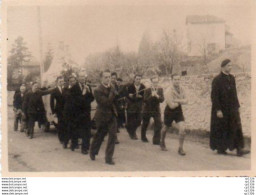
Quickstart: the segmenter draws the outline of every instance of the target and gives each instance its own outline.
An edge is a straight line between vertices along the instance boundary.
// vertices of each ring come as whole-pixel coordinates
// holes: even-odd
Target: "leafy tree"
[[[12,89],[14,86],[12,85],[16,85],[21,83],[23,79],[22,75],[19,75],[18,77],[20,78],[13,78],[13,76],[17,77],[17,74],[16,73],[19,67],[26,62],[30,61],[31,55],[31,54],[26,46],[26,44],[24,41],[23,37],[19,36],[14,42],[10,51],[10,56],[9,54],[8,60],[7,75],[8,89]],[[16,81],[13,83],[14,79]]]
[[[31,54],[28,49],[25,42],[24,41],[23,37],[19,36],[14,42],[13,46],[12,44],[12,49],[10,51],[10,55],[8,59],[8,64],[15,67],[20,66],[25,62],[26,62],[30,61],[31,55]]]
[[[180,68],[180,63],[184,55],[181,50],[181,45],[180,41],[177,37],[176,35],[176,31],[175,30],[171,33],[166,31],[163,31],[162,38],[156,44],[156,52],[157,50],[156,56],[159,68],[161,70],[165,72],[165,74],[171,74],[174,72],[179,72]]]
[[[138,61],[140,66],[145,67],[149,67],[154,65],[154,57],[153,44],[151,40],[148,32],[145,32],[142,37],[139,47],[138,54]]]

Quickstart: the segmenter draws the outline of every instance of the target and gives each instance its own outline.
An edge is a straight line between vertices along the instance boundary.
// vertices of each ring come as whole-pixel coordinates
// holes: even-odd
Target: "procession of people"
[[[137,74],[133,75],[132,81],[123,85],[123,78],[119,78],[117,73],[105,70],[100,73],[100,83],[94,91],[87,80],[87,75],[83,72],[70,75],[66,81],[63,76],[57,77],[55,86],[47,88],[41,88],[38,82],[33,82],[30,89],[26,89],[25,84],[21,85],[19,90],[15,92],[13,104],[15,116],[14,123],[14,130],[18,131],[18,125],[20,125],[20,131],[25,133],[31,140],[34,136],[34,129],[36,120],[42,131],[47,131],[47,118],[42,96],[50,94],[50,105],[51,113],[57,120],[56,127],[58,135],[58,140],[66,150],[70,144],[70,150],[74,151],[79,148],[79,143],[81,139],[81,153],[85,155],[89,154],[90,159],[94,161],[99,153],[104,138],[108,135],[107,145],[105,152],[105,164],[114,165],[113,157],[115,149],[115,145],[120,143],[117,136],[120,129],[126,127],[128,137],[133,140],[138,140],[137,130],[141,127],[141,134],[140,138],[143,143],[149,142],[147,135],[147,129],[152,117],[154,121],[154,130],[152,139],[152,143],[159,146],[162,151],[168,151],[165,142],[166,135],[171,126],[178,129],[179,133],[179,146],[177,151],[179,155],[185,156],[184,143],[186,133],[185,129],[185,118],[182,110],[182,106],[188,103],[189,100],[180,81],[181,76],[177,74],[173,74],[167,90],[163,88],[159,85],[159,76],[156,74],[150,76],[151,86],[147,88],[141,81],[143,75]],[[210,149],[217,150],[217,154],[223,155],[227,155],[227,148],[231,151],[236,149],[238,157],[249,153],[249,150],[244,150],[244,141],[240,116],[240,106],[236,89],[235,78],[231,73],[232,63],[228,58],[221,63],[221,73],[213,79],[211,97],[212,104],[210,134]],[[96,100],[97,106],[94,116],[91,116],[91,103]],[[165,103],[164,120],[162,121],[160,104]],[[94,119],[96,126],[96,132],[92,137],[92,122]]]

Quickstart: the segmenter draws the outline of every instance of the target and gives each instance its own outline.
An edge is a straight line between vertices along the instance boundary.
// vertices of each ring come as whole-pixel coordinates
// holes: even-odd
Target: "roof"
[[[195,24],[210,23],[225,23],[225,20],[222,19],[215,16],[209,15],[190,15],[186,17],[186,24],[190,23],[191,24]]]
[[[32,68],[30,69],[35,68],[40,68],[40,66],[38,65],[22,65],[21,68],[26,68],[27,69]]]

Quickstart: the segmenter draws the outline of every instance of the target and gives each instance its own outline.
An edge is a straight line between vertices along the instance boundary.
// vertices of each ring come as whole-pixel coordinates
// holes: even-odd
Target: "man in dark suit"
[[[75,148],[78,147],[78,143],[75,143],[77,139],[76,140],[77,135],[76,128],[76,120],[78,116],[78,114],[76,106],[77,100],[76,98],[79,94],[80,96],[80,90],[77,90],[78,86],[77,85],[77,80],[75,76],[73,75],[71,75],[68,80],[69,86],[68,84],[68,89],[66,90],[65,97],[65,102],[64,106],[63,115],[65,127],[65,131],[63,139],[63,147],[66,148],[69,141],[70,139],[71,141],[71,149],[73,152]]]
[[[103,71],[100,76],[101,78],[101,83],[97,89],[95,89],[94,94],[97,103],[97,107],[95,115],[95,119],[97,128],[97,131],[93,139],[90,150],[90,156],[91,160],[95,160],[95,155],[97,155],[104,138],[108,132],[109,133],[107,146],[105,154],[105,161],[107,164],[114,165],[113,157],[115,145],[117,129],[117,113],[115,105],[115,99],[117,95],[116,91],[111,84],[111,73],[108,71]]]
[[[17,131],[18,129],[18,124],[20,121],[20,131],[23,132],[24,132],[24,130],[26,123],[23,116],[22,115],[22,104],[23,102],[26,89],[25,85],[21,85],[19,90],[15,92],[13,100],[13,108],[15,116],[14,123],[14,131]]]
[[[118,113],[118,117],[117,121],[118,125],[118,128],[123,128],[126,121],[125,114],[126,103],[125,96],[126,96],[125,93],[125,89],[123,85],[122,84],[123,80],[121,78],[117,78],[117,82],[118,96],[117,109]]]
[[[63,84],[64,86],[64,79],[62,76],[58,76],[56,82],[57,82],[57,86],[55,90],[51,93],[50,100],[50,105],[53,116],[54,114],[58,119],[57,129],[58,131],[58,137],[60,142],[63,143],[64,129],[63,116],[64,102],[65,104],[64,93],[65,93],[64,90],[65,90]]]
[[[162,126],[161,118],[160,105],[164,100],[163,90],[162,88],[158,86],[159,78],[157,75],[151,78],[152,86],[149,88],[145,90],[144,97],[143,119],[141,131],[141,138],[143,142],[148,142],[148,140],[146,136],[146,131],[150,121],[150,118],[153,117],[154,121],[154,129],[153,144],[158,145],[160,144],[160,133]]]
[[[34,132],[34,126],[36,121],[41,124],[41,129],[43,129],[44,131],[47,122],[44,105],[42,100],[42,96],[49,94],[55,90],[55,86],[54,88],[50,88],[47,90],[41,91],[39,88],[39,84],[36,82],[35,81],[32,85],[32,90],[26,94],[22,105],[22,110],[25,117],[26,115],[26,117],[28,121],[28,129],[27,136],[30,136],[31,140],[33,138]]]
[[[240,115],[240,106],[237,94],[235,78],[234,76],[230,74],[232,68],[232,64],[230,60],[226,58],[221,64],[221,73],[213,79],[212,86],[211,96],[212,104],[211,121],[210,138],[210,146],[212,150],[216,149],[218,154],[223,155],[227,154],[226,149],[232,150],[237,149],[237,156],[241,156],[250,152],[249,150],[243,150],[244,145],[244,141],[241,122]]]
[[[77,125],[80,136],[82,139],[82,145],[81,150],[82,154],[88,154],[89,146],[90,148],[91,128],[91,113],[90,115],[91,109],[91,103],[94,99],[94,98],[91,87],[86,84],[86,79],[87,75],[85,73],[81,72],[78,76],[78,80],[79,84],[80,94],[78,98],[79,109],[78,110],[79,114],[78,116]]]
[[[117,74],[116,72],[112,72],[111,75],[111,84],[114,88],[117,94],[116,99],[120,98],[119,92],[119,88],[117,84]],[[115,143],[118,144],[120,143],[118,139],[118,136]],[[117,133],[118,133],[120,132],[117,124]],[[116,101],[116,107],[118,110],[118,104]],[[118,111],[117,114],[118,115]],[[118,116],[116,117],[118,118]]]
[[[141,125],[141,114],[143,102],[145,86],[142,84],[141,83],[141,75],[135,75],[134,80],[134,82],[130,85],[128,86],[127,91],[128,96],[127,97],[127,130],[129,135],[131,139],[137,140],[138,138],[136,133],[136,129]]]

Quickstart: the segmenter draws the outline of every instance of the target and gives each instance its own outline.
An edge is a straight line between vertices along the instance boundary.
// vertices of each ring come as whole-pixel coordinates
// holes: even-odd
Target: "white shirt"
[[[61,94],[62,94],[62,89],[59,85],[58,88]]]

